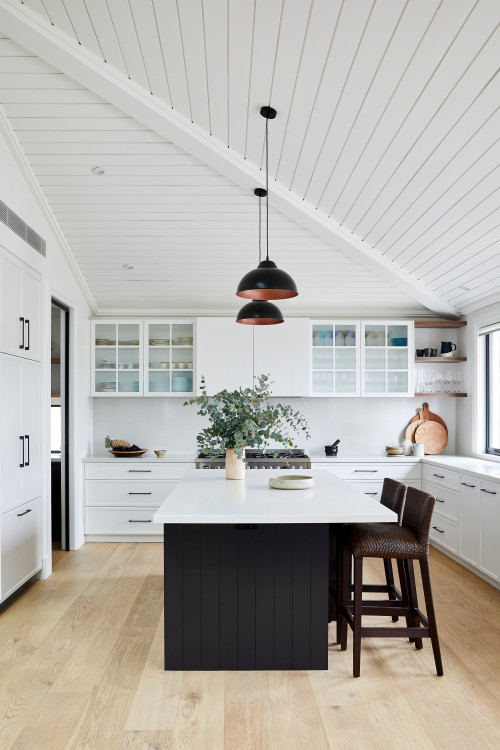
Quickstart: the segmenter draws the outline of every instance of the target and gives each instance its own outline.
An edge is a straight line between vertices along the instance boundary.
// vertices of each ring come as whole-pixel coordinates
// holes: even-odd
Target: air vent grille
[[[46,258],[46,241],[14,212],[0,200],[0,221],[6,225],[40,254]]]

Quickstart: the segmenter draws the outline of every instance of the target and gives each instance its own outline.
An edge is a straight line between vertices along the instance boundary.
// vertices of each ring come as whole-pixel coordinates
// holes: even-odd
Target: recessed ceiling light
[[[93,174],[97,175],[101,175],[105,173],[105,171],[102,167],[98,166],[96,166],[91,169],[91,170]]]
[[[134,266],[130,264],[123,264],[123,269],[130,270],[134,268]]]
[[[465,291],[470,291],[470,288],[466,286],[459,286],[459,288]]]

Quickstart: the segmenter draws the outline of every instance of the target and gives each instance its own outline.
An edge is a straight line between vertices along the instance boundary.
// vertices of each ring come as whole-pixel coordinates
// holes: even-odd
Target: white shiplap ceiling
[[[255,264],[257,232],[255,200],[247,182],[234,183],[234,165],[256,171],[263,165],[263,124],[259,106],[269,101],[279,112],[270,126],[270,170],[277,208],[270,216],[272,256],[297,279],[302,294],[286,308],[324,314],[361,310],[421,314],[425,308],[463,312],[493,300],[498,289],[500,224],[498,212],[500,5],[497,0],[253,0],[28,0],[0,0],[0,28],[32,50],[28,53],[7,38],[0,43],[0,95],[8,120],[25,152],[100,310],[232,310],[234,287],[242,273]],[[150,129],[144,93],[166,120],[175,116],[178,131],[191,137],[197,158],[167,140],[161,126]],[[96,179],[88,170],[98,162],[107,172]],[[102,97],[104,88],[96,77],[110,78],[109,96]],[[206,159],[200,159],[197,141],[207,140]],[[136,265],[128,274],[116,264],[120,261]],[[124,108],[124,91],[133,105]]]

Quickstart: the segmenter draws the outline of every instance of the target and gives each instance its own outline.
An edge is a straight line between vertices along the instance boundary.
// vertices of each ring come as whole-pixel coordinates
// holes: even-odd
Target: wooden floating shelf
[[[467,362],[467,357],[455,357],[451,358],[447,357],[437,357],[415,357],[414,362],[417,363],[424,363],[428,364],[437,363],[444,363],[463,362]]]
[[[463,327],[467,325],[467,321],[459,320],[454,321],[442,320],[414,320],[414,328],[459,328]]]
[[[467,397],[467,393],[414,393],[415,397],[435,398],[436,397],[440,398],[443,397],[450,397],[454,398]]]

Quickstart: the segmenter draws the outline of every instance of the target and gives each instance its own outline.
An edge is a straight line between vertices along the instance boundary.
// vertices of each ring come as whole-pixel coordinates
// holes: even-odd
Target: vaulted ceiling
[[[9,124],[29,162],[100,312],[235,312],[239,306],[234,290],[242,274],[256,264],[258,232],[255,187],[262,184],[264,120],[259,116],[260,106],[270,102],[279,112],[270,125],[270,255],[298,281],[300,296],[286,304],[285,314],[461,314],[498,298],[500,222],[498,203],[500,3],[489,0],[143,0],[0,0],[0,101]],[[99,164],[106,172],[98,177],[90,170]]]

